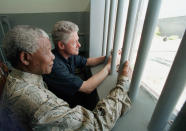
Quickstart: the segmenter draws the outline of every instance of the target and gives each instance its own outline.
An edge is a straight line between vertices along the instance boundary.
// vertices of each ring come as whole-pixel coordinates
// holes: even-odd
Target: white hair
[[[57,43],[60,41],[64,43],[65,44],[67,43],[70,38],[72,33],[74,32],[78,32],[79,30],[78,26],[76,24],[69,21],[60,21],[56,23],[53,28],[52,33],[52,39],[55,46],[56,47],[57,47]]]
[[[22,51],[30,53],[32,53],[36,52],[39,47],[38,42],[38,41],[41,37],[48,38],[49,38],[46,32],[39,28],[28,25],[17,25],[7,33],[3,41],[3,46],[5,53],[5,54],[7,58],[10,62],[13,65],[11,66],[16,66],[18,61],[19,61],[19,56]]]

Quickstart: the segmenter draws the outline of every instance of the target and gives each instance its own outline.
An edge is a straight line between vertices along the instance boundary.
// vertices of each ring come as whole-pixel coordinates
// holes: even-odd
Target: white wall
[[[96,57],[101,56],[102,46],[103,34],[104,18],[105,1],[106,0],[91,0],[90,7],[90,44],[89,53],[89,57]]]
[[[0,0],[0,14],[17,13],[36,13],[59,12],[80,12],[89,11],[89,5],[90,1],[88,0]]]

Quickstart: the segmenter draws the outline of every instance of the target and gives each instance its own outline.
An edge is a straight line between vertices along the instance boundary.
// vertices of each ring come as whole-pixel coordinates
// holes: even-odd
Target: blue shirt
[[[86,66],[87,59],[81,56],[72,56],[67,59],[60,55],[57,50],[53,50],[55,57],[54,63],[51,74],[47,75],[44,75],[44,80],[46,83],[49,89],[50,90],[60,98],[61,98],[69,103],[70,107],[73,107],[77,105],[81,105],[88,109],[92,110],[96,105],[99,99],[97,92],[97,90],[95,90],[90,94],[86,94],[79,91],[79,88],[82,86],[83,82],[83,81],[79,76],[75,75],[75,69],[78,68],[82,68]]]

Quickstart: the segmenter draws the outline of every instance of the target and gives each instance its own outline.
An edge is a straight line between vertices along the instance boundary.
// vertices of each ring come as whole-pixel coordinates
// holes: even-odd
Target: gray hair
[[[67,43],[71,36],[71,33],[76,32],[80,31],[79,30],[78,26],[76,24],[69,21],[60,21],[56,23],[53,28],[52,33],[52,39],[55,46],[56,47],[57,47],[57,43],[60,41],[64,43],[65,44]]]
[[[32,53],[36,52],[39,47],[38,42],[38,40],[42,37],[49,38],[46,32],[39,28],[33,26],[25,25],[17,25],[7,33],[3,41],[3,45],[2,45],[6,56],[9,61],[12,65],[12,66],[16,66],[19,60],[19,56],[22,51],[30,53]]]

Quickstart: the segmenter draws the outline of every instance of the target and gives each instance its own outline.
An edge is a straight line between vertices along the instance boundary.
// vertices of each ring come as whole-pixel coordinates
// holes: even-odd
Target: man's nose
[[[55,58],[55,55],[52,53],[51,52],[52,57],[51,55],[52,60],[56,59]]]
[[[77,47],[81,47],[81,45],[78,40],[77,45]]]

